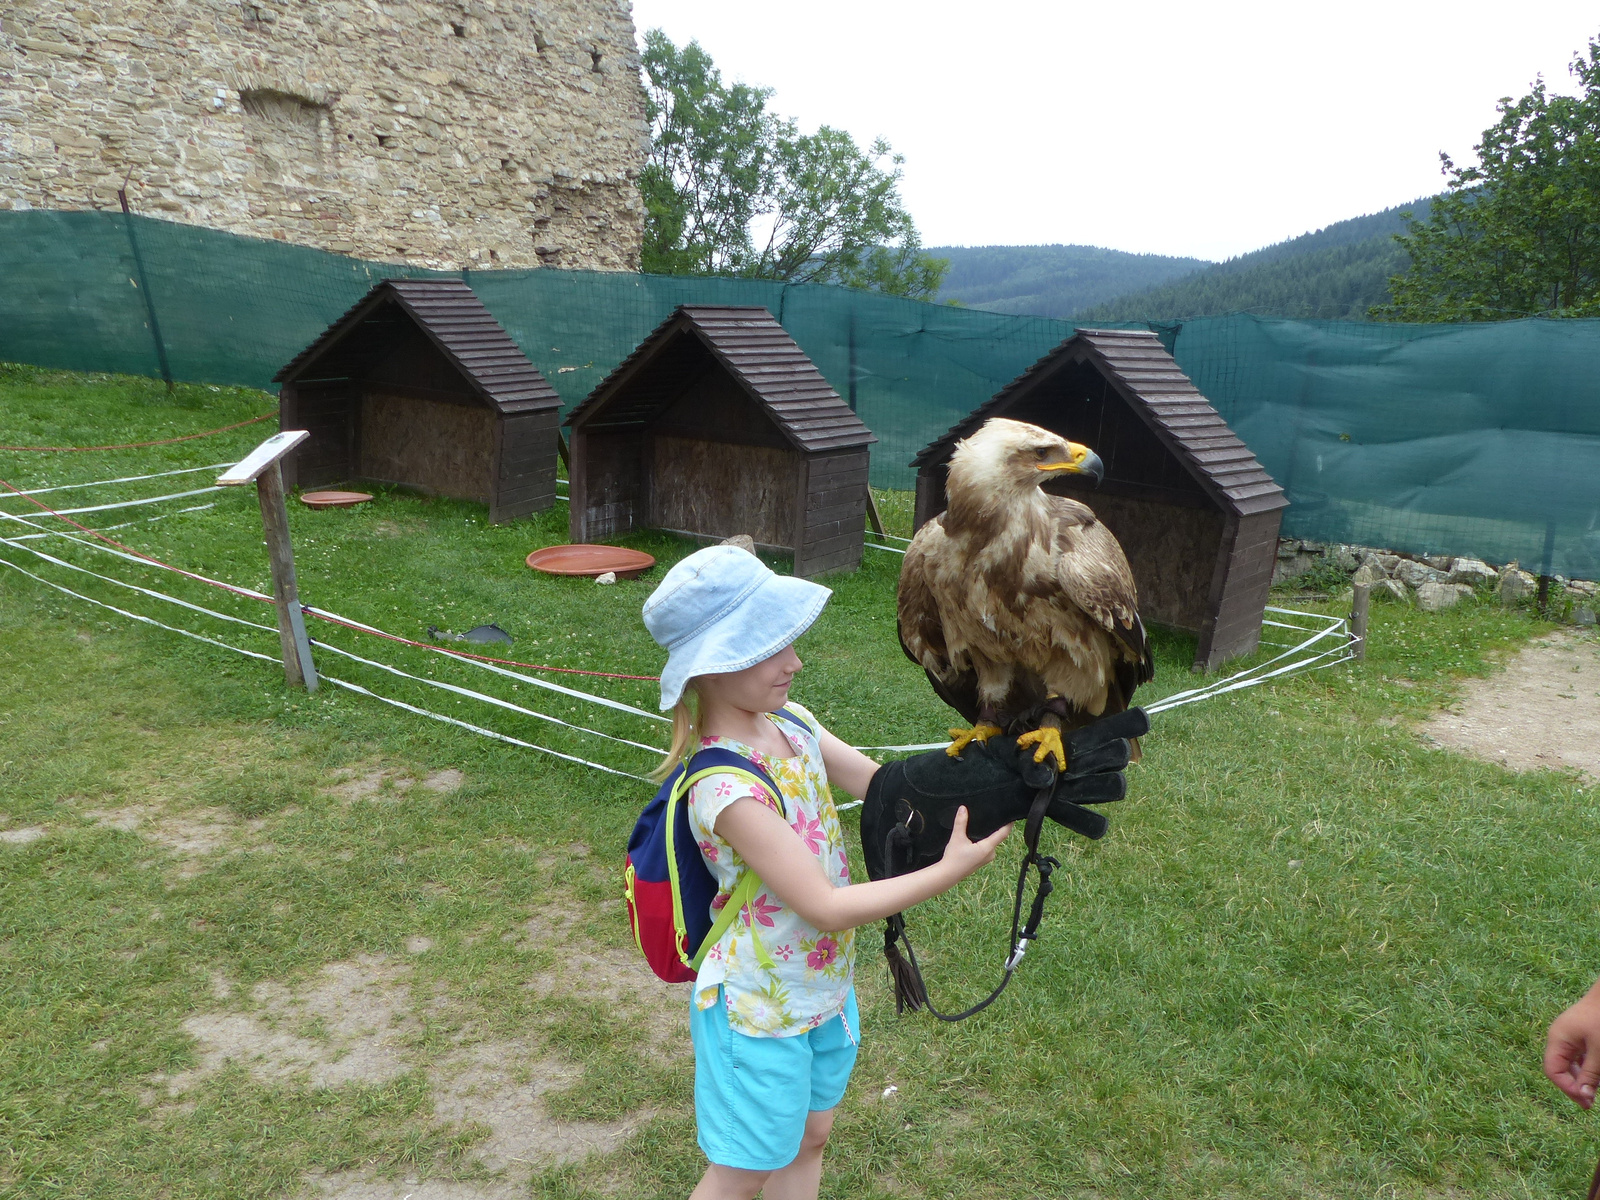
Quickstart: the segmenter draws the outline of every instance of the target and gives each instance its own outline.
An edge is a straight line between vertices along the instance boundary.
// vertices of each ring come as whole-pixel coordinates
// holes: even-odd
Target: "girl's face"
[[[772,656],[740,671],[699,676],[694,682],[702,697],[752,712],[775,712],[786,703],[791,682],[803,665],[792,644]]]

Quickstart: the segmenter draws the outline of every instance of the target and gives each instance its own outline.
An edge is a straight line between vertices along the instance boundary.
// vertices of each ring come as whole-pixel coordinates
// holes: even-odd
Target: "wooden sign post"
[[[1364,659],[1366,655],[1370,601],[1370,583],[1356,583],[1353,588],[1352,609],[1349,621],[1349,630],[1351,637],[1351,651],[1354,658],[1358,660]]]
[[[266,440],[216,481],[219,486],[239,486],[255,481],[269,555],[286,680],[290,686],[305,686],[309,692],[317,688],[317,679],[298,596],[280,462],[283,456],[310,436],[305,430],[283,431]]]

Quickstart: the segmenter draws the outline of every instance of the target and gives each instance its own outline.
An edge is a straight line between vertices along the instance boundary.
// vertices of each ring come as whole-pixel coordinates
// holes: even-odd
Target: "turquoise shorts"
[[[808,1032],[785,1037],[753,1037],[730,1029],[723,992],[719,987],[717,1002],[704,1011],[690,1003],[690,1023],[695,1055],[695,1103],[699,1145],[712,1164],[754,1171],[773,1171],[788,1165],[798,1155],[808,1113],[833,1109],[843,1097],[857,1054],[859,1018],[853,986],[847,996],[843,1013]]]

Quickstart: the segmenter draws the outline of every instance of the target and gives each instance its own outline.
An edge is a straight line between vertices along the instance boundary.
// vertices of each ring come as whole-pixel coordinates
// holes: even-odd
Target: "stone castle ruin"
[[[643,211],[636,186],[647,137],[629,0],[5,0],[0,5],[0,208],[117,209],[123,185],[133,212],[369,258],[445,268],[542,266],[624,270],[638,267]]]

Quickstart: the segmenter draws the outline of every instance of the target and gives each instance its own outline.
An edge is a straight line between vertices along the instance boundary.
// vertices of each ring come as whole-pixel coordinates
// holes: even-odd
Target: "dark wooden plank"
[[[864,521],[865,509],[862,491],[858,489],[848,498],[824,507],[811,506],[806,509],[806,522],[808,527],[815,528],[824,523],[857,524]]]
[[[863,509],[869,507],[868,499],[869,493],[864,485],[851,485],[837,488],[830,487],[823,491],[812,490],[808,495],[808,511],[824,509],[834,505],[859,500]]]
[[[819,539],[807,541],[807,559],[826,556],[847,549],[853,545],[859,547],[864,543],[864,530],[840,531]]]
[[[823,576],[839,571],[852,571],[858,569],[862,560],[863,551],[859,547],[852,551],[843,551],[814,561],[813,569],[813,577]]]
[[[813,495],[819,495],[825,492],[864,487],[867,474],[865,465],[857,468],[820,474],[813,469],[811,488]]]

